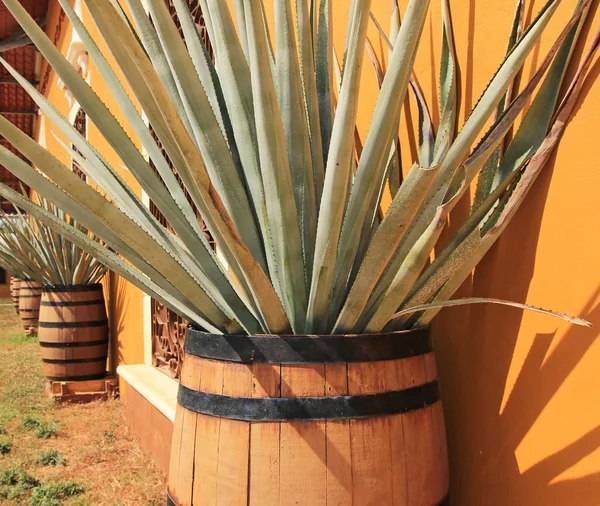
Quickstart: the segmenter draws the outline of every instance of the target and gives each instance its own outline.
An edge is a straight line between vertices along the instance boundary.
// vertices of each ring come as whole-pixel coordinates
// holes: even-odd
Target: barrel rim
[[[93,283],[91,284],[63,285],[56,284],[50,285],[44,285],[42,291],[46,293],[66,293],[81,292],[102,290],[102,283]]]
[[[188,326],[184,346],[184,353],[202,358],[235,363],[314,364],[326,364],[357,363],[404,359],[426,354],[433,351],[432,338],[428,327],[421,327],[413,329],[383,333],[360,334],[318,335],[303,334],[293,335],[227,335],[206,333]]]

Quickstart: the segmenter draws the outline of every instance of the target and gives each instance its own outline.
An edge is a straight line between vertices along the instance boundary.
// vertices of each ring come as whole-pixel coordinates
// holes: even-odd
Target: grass
[[[0,440],[0,455],[5,455],[9,454],[12,448],[10,441],[3,439],[4,440]]]
[[[0,299],[0,427],[0,505],[5,506],[153,506],[165,504],[166,479],[128,433],[122,402],[118,399],[75,405],[54,403],[44,396],[44,383],[37,339],[25,336],[15,314],[7,299]],[[6,442],[8,453],[2,451]]]
[[[32,506],[60,506],[63,500],[80,495],[84,493],[84,487],[73,480],[68,480],[67,482],[61,483],[55,483],[34,487],[30,501]]]
[[[65,464],[65,458],[58,450],[50,449],[43,452],[38,459],[37,463],[42,466],[57,466]]]

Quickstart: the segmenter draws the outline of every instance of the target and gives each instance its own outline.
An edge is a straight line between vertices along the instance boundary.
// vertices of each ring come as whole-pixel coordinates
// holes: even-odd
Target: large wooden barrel
[[[449,480],[445,428],[432,343],[427,329],[356,336],[233,336],[211,335],[188,329],[172,444],[167,504],[181,506],[228,505],[382,506],[430,506],[448,503]]]
[[[17,315],[19,315],[19,301],[20,283],[20,279],[16,277],[11,276],[10,287],[13,304]]]
[[[109,338],[107,314],[101,283],[92,285],[44,286],[40,311],[39,338],[45,378],[55,381],[82,381],[103,378],[106,374],[106,364]]]
[[[39,313],[42,287],[40,283],[36,281],[26,280],[22,279],[19,284],[19,315],[27,334],[32,335],[36,333],[38,328]]]

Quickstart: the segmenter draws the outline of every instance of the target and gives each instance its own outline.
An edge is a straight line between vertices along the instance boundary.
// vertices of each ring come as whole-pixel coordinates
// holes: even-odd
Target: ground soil
[[[37,339],[25,336],[10,300],[0,298],[0,504],[8,506],[20,505],[47,506],[152,506],[165,504],[166,479],[128,432],[123,405],[119,399],[72,405],[55,403],[44,396],[44,383]],[[51,450],[63,462],[53,466],[40,464],[40,458]]]

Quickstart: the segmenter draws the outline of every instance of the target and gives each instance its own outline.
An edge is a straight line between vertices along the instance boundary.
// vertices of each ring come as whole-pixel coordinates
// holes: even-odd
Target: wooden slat
[[[250,463],[249,506],[280,506],[280,423],[275,421],[270,423],[258,423],[250,425]],[[252,364],[252,370],[253,374],[252,397],[262,398],[267,397],[281,397],[281,385],[280,366],[268,364]]]
[[[280,489],[281,497],[285,497],[288,504],[310,504],[316,506],[325,505],[327,492],[325,421],[316,422],[287,422],[281,424],[280,447]],[[302,365],[296,366],[286,365],[281,367],[281,385],[282,397],[325,396],[325,369],[323,365]]]
[[[375,505],[390,504],[390,500],[393,496],[393,481],[396,477],[392,475],[392,457],[389,438],[390,430],[389,417],[376,417],[371,419],[351,420],[350,425],[352,461],[353,491],[353,504],[360,505]],[[348,364],[348,371],[349,384],[348,389],[351,396],[388,390],[389,381],[394,381],[396,373],[393,361],[376,363]]]
[[[402,415],[404,432],[407,483],[408,491],[408,505],[413,506],[428,504],[435,504],[442,498],[438,497],[436,483],[440,479],[435,474],[436,465],[435,460],[440,457],[435,454],[436,449],[431,410],[431,406],[411,412]],[[404,384],[405,388],[425,383],[427,379],[424,357],[420,356],[404,361],[403,368]]]
[[[196,431],[195,464],[195,477],[193,491],[194,502],[203,506],[217,505],[217,487],[218,471],[219,439],[221,424],[220,418],[199,414]],[[200,385],[200,390],[213,393],[222,393],[224,370],[224,363],[210,360],[202,360],[202,371]]]
[[[195,468],[195,456],[197,425],[197,420],[198,416],[195,412],[184,410],[182,415],[181,432],[181,445],[179,455],[179,464],[177,482],[174,492],[181,505],[187,505],[192,503],[192,499]],[[195,360],[190,360],[182,372],[181,383],[189,388],[196,389],[200,388],[201,376],[203,369]]]
[[[350,420],[333,420],[326,423],[327,487],[327,506],[352,504],[352,473],[351,464],[352,460],[350,438]],[[330,364],[325,366],[326,380],[326,396],[348,395],[348,389],[347,368],[346,364]]]
[[[250,441],[250,423],[232,420],[221,420],[217,473],[217,504],[226,504],[230,506],[246,506],[248,502],[248,456]],[[223,379],[223,395],[238,397],[251,397],[252,391],[252,376],[251,365],[230,363],[225,365]]]

